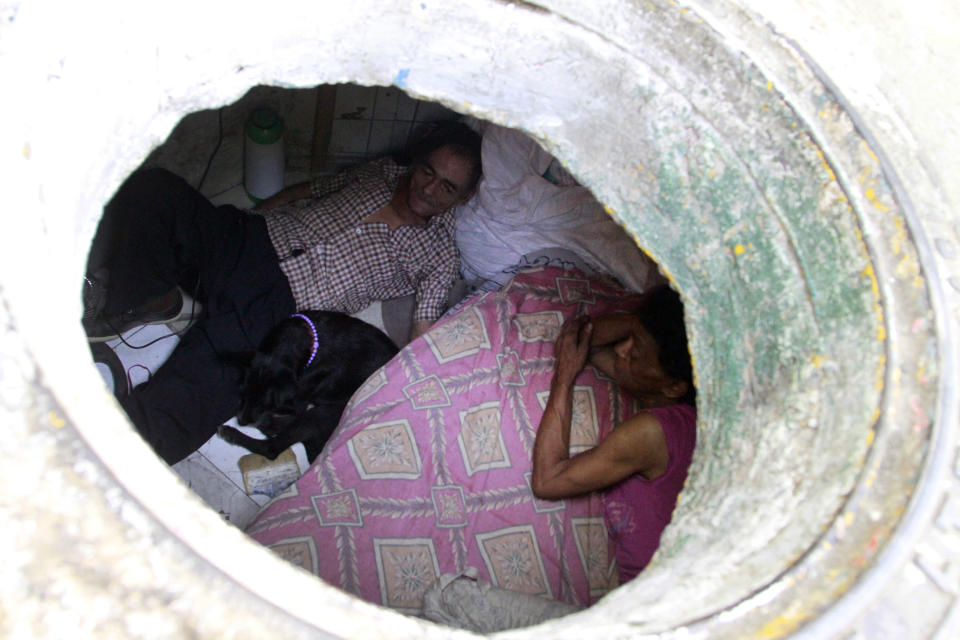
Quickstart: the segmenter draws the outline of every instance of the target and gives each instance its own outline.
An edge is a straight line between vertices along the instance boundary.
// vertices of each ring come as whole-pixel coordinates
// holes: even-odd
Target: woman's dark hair
[[[688,391],[680,400],[691,405],[695,404],[695,390],[693,382],[693,375],[684,318],[684,308],[678,293],[665,284],[650,290],[644,297],[640,307],[635,313],[644,327],[654,338],[658,346],[658,357],[661,367],[670,377],[687,383]]]
[[[471,179],[470,188],[475,187],[482,173],[481,147],[482,139],[480,135],[467,125],[462,122],[451,120],[442,120],[429,123],[415,133],[405,153],[400,160],[401,164],[418,163],[424,161],[430,153],[443,146],[449,146],[458,154],[472,162],[474,169]]]

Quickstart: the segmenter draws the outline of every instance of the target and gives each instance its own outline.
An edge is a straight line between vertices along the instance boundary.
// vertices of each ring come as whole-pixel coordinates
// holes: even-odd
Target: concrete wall
[[[902,9],[894,2],[873,3],[867,14],[852,3],[784,3],[765,19],[766,5],[704,0],[683,7],[671,2],[545,2],[538,5],[475,0],[452,3],[413,2],[291,3],[272,21],[240,2],[224,14],[205,4],[172,2],[146,9],[122,3],[10,2],[0,5],[0,69],[17,96],[1,107],[12,132],[0,141],[9,186],[2,249],[2,407],[10,435],[2,443],[5,566],[1,588],[6,635],[432,637],[456,634],[361,603],[273,559],[207,511],[138,440],[92,370],[78,321],[80,276],[101,204],[186,113],[232,103],[254,85],[310,87],[325,83],[397,84],[406,92],[530,132],[570,167],[669,271],[688,304],[700,396],[700,446],[676,517],[650,570],[593,609],[535,631],[561,637],[640,635],[733,637],[905,630],[902,635],[930,635],[955,623],[957,511],[955,376],[957,303],[956,89],[941,82],[941,72],[957,66],[947,26],[957,13],[943,1]]]

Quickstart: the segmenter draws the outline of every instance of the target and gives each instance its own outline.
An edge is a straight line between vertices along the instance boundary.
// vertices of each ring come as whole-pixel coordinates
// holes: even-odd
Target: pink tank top
[[[660,422],[666,441],[669,457],[667,472],[651,482],[639,475],[632,476],[603,492],[605,522],[609,535],[614,544],[621,585],[635,577],[647,564],[658,547],[662,532],[670,521],[677,497],[683,487],[694,449],[696,436],[696,409],[683,404],[647,410]]]

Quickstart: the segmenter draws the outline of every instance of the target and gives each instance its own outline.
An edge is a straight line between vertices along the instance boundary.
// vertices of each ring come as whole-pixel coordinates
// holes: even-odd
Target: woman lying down
[[[500,291],[478,294],[401,351],[354,395],[329,443],[305,475],[259,514],[246,531],[255,539],[324,580],[370,602],[485,632],[517,626],[587,606],[639,572],[652,556],[684,482],[695,442],[693,390],[681,303],[668,288],[643,296],[576,271],[546,267],[520,273]],[[491,616],[495,595],[505,590],[510,615]],[[466,602],[481,592],[485,599],[480,610],[470,611]],[[464,585],[475,593],[456,601]]]

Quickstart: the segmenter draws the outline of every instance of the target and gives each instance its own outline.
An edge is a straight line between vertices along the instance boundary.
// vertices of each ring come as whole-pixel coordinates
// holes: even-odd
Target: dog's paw
[[[238,444],[239,436],[243,435],[236,429],[227,425],[221,425],[217,432],[220,438],[231,444]]]

